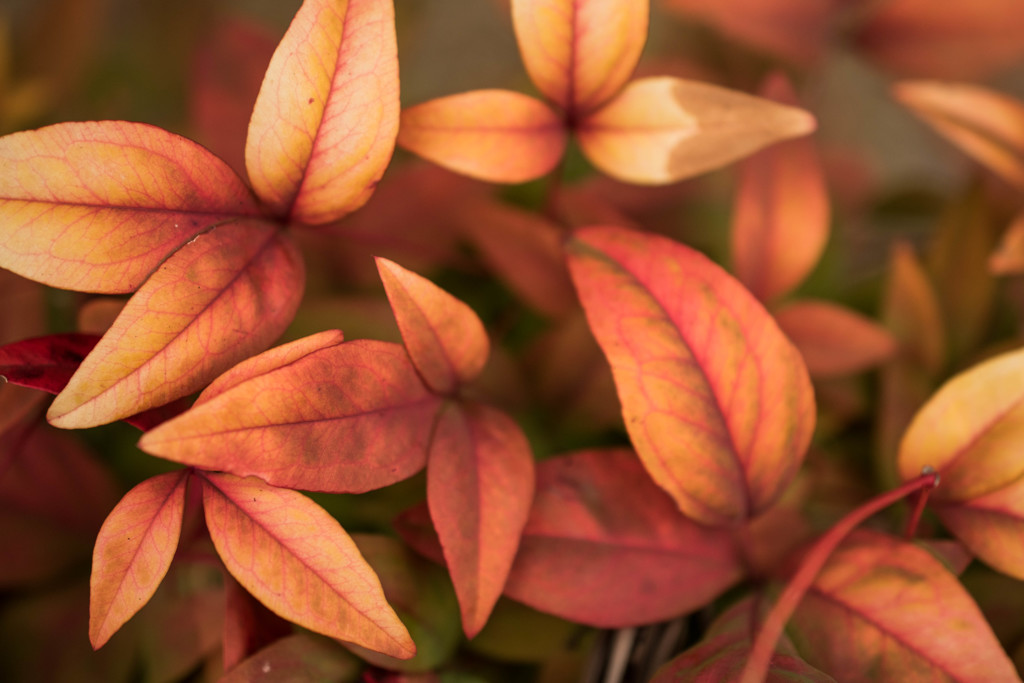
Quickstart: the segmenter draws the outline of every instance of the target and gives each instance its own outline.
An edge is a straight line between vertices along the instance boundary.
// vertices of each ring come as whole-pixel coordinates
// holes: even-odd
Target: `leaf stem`
[[[801,565],[767,616],[755,640],[745,667],[740,678],[741,683],[759,683],[765,680],[775,647],[787,621],[835,549],[851,531],[875,513],[915,492],[931,490],[938,485],[939,476],[932,468],[925,468],[923,474],[899,487],[876,497],[846,515],[823,536],[806,555]]]
[[[917,528],[924,511],[930,492],[939,484],[939,477],[931,466],[926,466],[922,471],[922,476],[935,474],[935,480],[932,485],[919,489],[914,497],[913,508],[905,529],[904,536],[907,541],[912,540],[916,534]]]

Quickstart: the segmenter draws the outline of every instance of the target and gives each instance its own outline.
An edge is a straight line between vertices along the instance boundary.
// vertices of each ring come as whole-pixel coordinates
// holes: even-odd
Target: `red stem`
[[[933,489],[938,483],[939,475],[927,467],[925,473],[898,488],[880,495],[847,514],[820,539],[805,557],[798,571],[792,578],[766,618],[754,642],[750,656],[740,678],[741,683],[760,683],[765,680],[776,645],[788,620],[832,553],[848,534],[864,521],[881,510],[915,492]]]

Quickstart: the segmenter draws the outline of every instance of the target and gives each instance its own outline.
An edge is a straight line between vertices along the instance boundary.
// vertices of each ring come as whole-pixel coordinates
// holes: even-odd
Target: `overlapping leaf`
[[[801,357],[760,304],[729,275],[698,252],[662,237],[605,227],[580,230],[567,247],[572,274],[591,327],[611,365],[631,440],[653,479],[673,497],[684,513],[707,524],[738,523],[769,507],[798,469],[809,443],[814,422],[813,392]]]
[[[1024,351],[1016,351],[993,358],[958,375],[944,385],[918,413],[909,427],[900,447],[898,464],[900,474],[905,480],[915,476],[926,466],[934,467],[942,476],[941,487],[932,494],[932,506],[946,525],[977,555],[993,567],[1018,578],[1024,578],[1024,504],[1021,495],[1024,466],[1019,454],[1024,441],[1024,394],[1020,383],[1011,380],[1024,370]]]
[[[326,223],[364,205],[391,158],[399,124],[398,66],[392,1],[386,0],[350,0],[341,4],[330,0],[305,0],[271,60],[252,114],[246,146],[246,167],[255,191],[277,213],[305,223]]]
[[[433,420],[441,400],[425,387],[401,345],[364,340],[343,343],[339,332],[324,332],[270,350],[239,365],[212,383],[200,396],[191,410],[145,434],[139,448],[158,456],[207,469],[227,471],[240,476],[256,475],[275,485],[301,489],[338,492],[365,492],[409,477],[424,466]]]
[[[910,680],[1019,681],[1017,673],[979,610],[953,574],[926,549],[876,532],[857,532],[835,552],[795,612],[788,631],[801,654],[809,663],[825,671],[840,673],[844,681]]]
[[[894,337],[884,328],[867,317],[845,308],[824,301],[802,300],[785,306],[774,313],[776,321],[781,329],[800,351],[811,375],[815,377],[833,377],[854,373],[876,366],[895,354],[897,347]]]
[[[152,597],[167,572],[178,545],[184,511],[188,471],[180,470],[151,478],[141,483],[127,493],[109,515],[98,535],[93,556],[93,569],[90,584],[90,640],[94,648],[99,648]]]
[[[252,683],[258,681],[275,681],[284,676],[295,683],[315,683],[319,681],[356,681],[362,666],[361,662],[333,640],[309,633],[298,633],[282,639],[264,648],[229,671],[220,679],[221,683]]]
[[[309,499],[296,492],[271,486],[254,477],[240,478],[231,474],[202,474],[204,508],[211,537],[226,567],[246,589],[276,613],[297,624],[331,637],[356,643],[377,651],[403,658],[414,655],[415,649],[408,633],[386,601],[379,581],[350,538],[333,518]]]

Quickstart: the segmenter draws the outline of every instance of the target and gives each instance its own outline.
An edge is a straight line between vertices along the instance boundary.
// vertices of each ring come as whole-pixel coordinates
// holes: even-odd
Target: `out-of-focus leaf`
[[[306,497],[294,491],[271,486],[254,477],[241,478],[228,474],[203,473],[202,477],[205,515],[211,537],[226,567],[245,588],[277,614],[308,629],[398,657],[411,657],[416,650],[409,634],[385,600],[379,580],[338,522]]]
[[[828,42],[830,25],[841,0],[725,0],[717,2],[706,2],[702,0],[662,0],[662,4],[668,9],[706,21],[730,37],[802,66],[819,59]]]
[[[518,547],[521,533],[529,515],[534,489],[534,465],[531,447],[517,424],[502,412],[479,404],[448,404],[439,415],[428,457],[427,490],[429,508],[459,600],[464,631],[470,639],[482,629],[503,589]]]
[[[801,353],[811,375],[817,378],[833,377],[856,373],[878,365],[894,355],[897,349],[896,340],[888,330],[872,320],[849,309],[825,301],[801,300],[785,306],[773,313],[781,329]]]
[[[859,48],[873,60],[888,70],[907,76],[959,79],[976,79],[1019,60],[1024,54],[1024,8],[1015,0],[944,0],[940,6],[929,0],[889,0],[871,7],[874,11],[859,29],[855,38]]]
[[[810,664],[841,676],[843,681],[913,680],[1020,681],[976,604],[944,565],[923,548],[877,532],[861,531],[850,537],[830,558],[796,611],[787,630],[797,648]]]
[[[133,292],[170,253],[201,231],[238,215],[254,215],[258,212],[250,192],[225,163],[195,143],[152,126],[123,122],[64,123],[0,138],[0,164],[5,169],[0,178],[0,266],[35,280],[64,289],[110,293]]]
[[[659,621],[682,614],[708,602],[740,578],[742,570],[728,534],[701,527],[680,514],[670,498],[652,482],[632,452],[623,450],[594,450],[546,460],[537,466],[537,493],[504,594],[539,610],[588,625],[613,628]]]
[[[489,339],[481,321],[469,306],[426,279],[386,259],[378,258],[376,263],[410,358],[427,385],[439,394],[448,394],[477,377],[487,360],[490,347]]]
[[[83,304],[79,309],[76,318],[76,329],[79,333],[96,335],[100,336],[110,329],[119,314],[123,310],[126,300],[120,297],[113,297],[102,296],[92,298]]]
[[[363,556],[381,580],[385,596],[408,629],[416,645],[416,655],[410,659],[400,660],[350,644],[346,645],[362,659],[376,666],[395,671],[415,673],[435,670],[453,655],[460,641],[459,608],[452,586],[443,569],[416,555],[398,540],[384,535],[356,534],[353,539]]]
[[[52,424],[65,428],[83,428],[109,422],[164,404],[198,390],[218,374],[271,344],[289,324],[303,293],[304,269],[301,257],[289,239],[274,227],[261,223],[228,223],[191,241],[163,263],[125,307],[111,329],[89,355],[47,412]]]
[[[328,681],[335,683],[357,682],[362,664],[338,643],[328,638],[311,633],[298,633],[279,640],[256,653],[225,674],[219,683],[321,683]]]
[[[604,103],[620,90],[633,73],[647,38],[650,0],[622,0],[618,2],[599,0],[513,0],[511,9],[517,41],[526,68],[533,82],[544,95],[570,114],[577,115],[590,111]]]
[[[616,179],[639,184],[662,184],[675,182],[725,165],[778,141],[807,134],[816,128],[815,120],[808,112],[709,84],[668,77],[652,77],[633,81],[615,98],[580,122],[577,133],[582,152],[601,171]]]
[[[721,268],[696,251],[666,238],[614,228],[581,229],[567,246],[571,271],[590,325],[611,365],[630,437],[652,478],[675,499],[683,513],[706,524],[736,523],[756,515],[774,502],[799,468],[810,440],[815,417],[812,387],[802,358],[757,300]]]
[[[405,109],[402,113],[398,144],[409,151],[451,170],[483,180],[500,183],[521,183],[538,178],[552,171],[563,156],[567,141],[567,131],[559,116],[544,103],[532,97],[506,90],[478,90],[442,97]]]
[[[518,602],[503,597],[496,604],[493,612],[484,628],[467,644],[473,651],[501,661],[543,663],[552,660],[560,653],[573,647],[580,635],[581,629],[577,624],[537,611]]]
[[[156,476],[140,483],[125,495],[107,518],[96,539],[90,584],[90,641],[95,649],[100,647],[151,598],[167,572],[178,545],[184,511],[188,471],[182,470]]]
[[[989,258],[988,265],[991,272],[995,275],[1007,275],[1024,273],[1024,213],[1017,215],[1003,234],[998,246]]]
[[[733,274],[761,301],[768,302],[792,290],[807,276],[817,263],[828,239],[830,228],[830,207],[822,165],[814,142],[809,137],[781,142],[746,159],[739,166],[739,184],[734,205],[731,238]],[[762,96],[786,105],[798,105],[792,85],[780,72],[767,79],[761,90]]]
[[[237,366],[208,387],[189,411],[147,433],[138,446],[153,455],[207,469],[227,471],[240,476],[254,474],[275,485],[308,490],[353,493],[377,489],[408,477],[424,467],[431,430],[441,399],[426,389],[401,345],[365,340],[342,343],[338,332],[326,332],[270,350]]]
[[[255,191],[275,212],[305,223],[317,224],[332,221],[364,205],[392,157],[400,114],[397,53],[392,2],[385,0],[350,0],[340,3],[329,0],[305,0],[270,61],[250,122],[245,153],[247,170]]]
[[[224,572],[224,613],[222,639],[222,663],[225,671],[229,671],[246,658],[277,640],[292,634],[292,625],[268,609],[239,584],[229,572]]]
[[[1024,103],[1010,96],[973,84],[936,81],[902,81],[893,86],[893,95],[944,137],[970,156],[1019,188],[1024,186]],[[1020,13],[1024,23],[1024,7]]]
[[[898,465],[901,478],[908,479],[917,476],[925,466],[932,466],[941,476],[941,485],[931,494],[930,505],[955,535],[973,552],[990,565],[1017,578],[1024,579],[1024,549],[1019,541],[1024,531],[1024,503],[1021,494],[1024,469],[1019,452],[1024,443],[1024,390],[1016,379],[1024,369],[1024,350],[999,355],[956,376],[944,385],[919,412],[910,425],[900,447]]]
[[[671,683],[723,681],[737,681],[749,657],[752,644],[752,637],[763,617],[759,609],[757,597],[752,597],[736,603],[714,621],[700,642],[676,657],[657,671],[650,683]],[[766,683],[834,683],[835,679],[804,662],[800,657],[789,638],[784,635],[778,644],[769,670],[765,679]]]

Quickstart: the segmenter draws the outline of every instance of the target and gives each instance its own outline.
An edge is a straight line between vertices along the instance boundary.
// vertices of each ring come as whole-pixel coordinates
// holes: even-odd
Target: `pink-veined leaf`
[[[1020,542],[1024,529],[1024,500],[1021,496],[1024,467],[1020,455],[1024,439],[1024,390],[1016,379],[1024,369],[1024,351],[1018,350],[995,357],[956,376],[940,388],[916,415],[907,430],[900,446],[898,464],[901,477],[907,480],[920,473],[923,467],[932,466],[941,476],[941,485],[931,495],[929,503],[943,521],[971,551],[996,569],[1024,580],[1024,548]]]
[[[782,142],[751,156],[739,165],[739,185],[736,192],[731,236],[733,273],[761,301],[768,302],[792,290],[806,277],[818,262],[829,236],[830,208],[822,164],[812,139],[802,138]],[[763,96],[788,105],[798,104],[793,87],[783,75],[776,73],[766,81],[761,92]]]
[[[913,544],[877,532],[859,531],[835,551],[794,614],[786,631],[808,663],[852,682],[890,680],[1017,681],[1021,680],[978,608],[954,575],[930,552]]]
[[[261,223],[242,222],[225,224],[190,241],[163,264],[127,304],[113,326],[93,350],[51,406],[47,417],[56,427],[79,428],[103,424],[158,406],[196,391],[221,372],[272,343],[292,319],[304,288],[304,268],[300,254],[287,236],[271,226]]]
[[[392,157],[400,114],[397,53],[392,0],[305,0],[272,58],[254,107],[246,144],[246,167],[255,191],[274,211],[305,223],[317,224],[331,221],[364,205]]]
[[[138,446],[150,454],[207,469],[227,471],[240,476],[254,474],[277,486],[332,492],[365,492],[407,478],[424,467],[431,431],[441,399],[426,389],[400,344],[363,340],[341,343],[339,333],[327,332],[270,350],[236,367],[204,391],[189,411],[145,434]]]
[[[459,600],[464,631],[470,639],[482,629],[503,589],[529,513],[534,489],[533,455],[528,442],[516,423],[501,411],[479,404],[448,404],[440,413],[428,457],[427,478],[428,505]]]
[[[377,266],[406,348],[414,365],[429,387],[440,394],[448,394],[477,377],[487,361],[490,347],[489,339],[481,321],[469,306],[420,275],[412,272],[387,259],[376,258]]]
[[[1024,187],[1024,102],[986,87],[972,84],[935,81],[904,81],[896,84],[893,89],[894,96],[940,134],[970,156],[1019,188]]]
[[[616,97],[580,122],[576,133],[583,153],[601,171],[616,179],[639,184],[663,184],[675,182],[725,165],[778,141],[807,134],[816,128],[815,119],[806,111],[710,84],[669,77],[651,77],[633,81]]]
[[[251,193],[225,163],[195,143],[150,125],[110,121],[60,124],[0,138],[0,227],[0,266],[57,288],[107,293],[122,293],[135,291],[171,252],[198,233],[235,216],[258,214]]]
[[[656,672],[650,683],[709,683],[713,681],[738,681],[751,652],[752,638],[764,616],[761,612],[767,607],[766,601],[759,606],[757,597],[751,597],[734,604],[713,622],[700,642],[674,658]],[[811,666],[802,660],[789,638],[783,635],[777,647],[764,683],[835,683],[835,679]]]
[[[397,143],[411,152],[451,170],[479,179],[499,183],[521,183],[538,178],[552,171],[563,156],[567,142],[567,131],[559,116],[546,104],[532,97],[506,90],[477,90],[435,99],[403,110]]]
[[[178,545],[184,512],[188,470],[182,470],[156,476],[142,482],[126,494],[108,516],[96,539],[90,583],[90,640],[94,648],[99,648],[152,597],[168,570]]]
[[[273,643],[262,649],[236,666],[219,679],[220,683],[274,683],[285,679],[291,683],[316,683],[326,681],[356,681],[363,664],[336,641],[312,633],[296,633]]]
[[[856,373],[878,365],[894,355],[897,349],[896,340],[888,330],[872,320],[849,309],[825,301],[799,300],[774,311],[775,319],[781,329],[801,353],[811,375],[817,378],[834,377]]]
[[[334,518],[302,494],[271,486],[254,477],[241,478],[228,474],[203,473],[202,477],[205,515],[211,537],[226,567],[242,586],[278,615],[313,631],[398,657],[411,657],[416,650],[407,631],[386,601],[378,578],[360,554],[354,543]]]
[[[512,16],[518,45],[530,78],[545,96],[572,115],[581,115],[601,105],[617,93],[632,75],[646,41],[649,18],[649,0],[512,0]]]
[[[737,281],[700,253],[667,238],[609,227],[597,227],[580,230],[567,246],[571,271],[591,328],[611,365],[630,438],[653,479],[675,499],[683,513],[706,524],[736,523],[752,517],[775,501],[798,469],[810,441],[815,417],[813,393],[803,360],[766,311]]]

